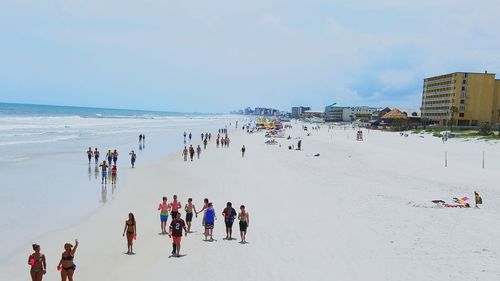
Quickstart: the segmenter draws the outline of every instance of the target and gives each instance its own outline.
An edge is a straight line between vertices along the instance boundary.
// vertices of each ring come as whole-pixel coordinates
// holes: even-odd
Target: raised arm
[[[75,241],[75,245],[72,250],[70,254],[72,255],[70,256],[74,256],[78,247],[79,243],[79,242],[76,238]]]

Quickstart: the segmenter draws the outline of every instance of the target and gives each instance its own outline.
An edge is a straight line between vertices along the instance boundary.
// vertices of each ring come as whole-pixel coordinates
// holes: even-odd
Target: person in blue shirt
[[[205,231],[204,236],[205,234],[205,240],[208,241],[208,236],[210,236],[210,241],[213,241],[213,233],[214,223],[216,218],[215,213],[212,202],[208,203],[208,206],[204,213]]]

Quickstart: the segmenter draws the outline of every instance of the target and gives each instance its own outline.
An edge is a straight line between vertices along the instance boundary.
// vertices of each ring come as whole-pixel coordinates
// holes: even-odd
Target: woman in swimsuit
[[[133,213],[129,213],[129,217],[127,221],[125,222],[125,226],[123,234],[124,237],[126,232],[127,236],[127,243],[128,249],[127,254],[134,254],[132,248],[133,244],[133,240],[136,236],[136,222]]]
[[[32,281],[41,281],[43,277],[44,274],[46,274],[46,262],[45,255],[41,253],[40,252],[40,246],[37,244],[33,244],[32,247],[33,247],[34,253],[30,255],[28,259],[28,263],[31,267],[30,272]]]
[[[249,214],[250,213],[246,212],[244,204],[240,206],[240,211],[241,211],[238,215],[238,217],[240,229],[241,243],[246,243],[246,235],[247,229],[249,225]]]
[[[112,184],[116,184],[117,176],[117,169],[116,165],[113,165],[112,169],[111,170],[111,182]]]
[[[73,261],[76,250],[79,244],[78,240],[76,238],[75,240],[75,246],[71,245],[70,243],[66,243],[64,246],[65,252],[62,253],[62,256],[58,266],[61,270],[61,280],[63,281],[70,280],[68,281],[73,281],[73,275],[76,268],[76,266]]]

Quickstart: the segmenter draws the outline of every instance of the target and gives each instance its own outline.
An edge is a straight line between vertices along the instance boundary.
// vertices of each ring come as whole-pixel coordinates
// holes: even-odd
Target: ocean
[[[201,133],[208,132],[216,135],[216,130],[236,121],[240,117],[226,115],[111,109],[59,106],[0,103],[0,189],[0,249],[0,262],[14,252],[21,250],[35,242],[37,238],[52,231],[77,224],[87,216],[115,200],[120,195],[120,180],[115,188],[101,188],[98,166],[93,161],[89,164],[86,153],[89,147],[96,148],[101,152],[100,161],[104,160],[105,152],[116,149],[120,154],[117,166],[119,178],[131,169],[128,153],[134,149],[137,154],[136,168],[140,168],[142,162],[160,159],[177,150],[181,151],[184,145],[183,132],[192,132],[194,145],[200,144]],[[139,134],[147,136],[144,145],[139,145],[138,138]]]

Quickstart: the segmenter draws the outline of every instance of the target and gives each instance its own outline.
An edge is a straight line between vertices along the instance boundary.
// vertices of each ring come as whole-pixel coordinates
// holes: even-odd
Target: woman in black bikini
[[[136,222],[133,213],[129,213],[129,217],[127,221],[125,222],[125,226],[123,234],[123,236],[127,235],[127,243],[128,249],[127,254],[134,254],[132,248],[133,244],[133,240],[136,235]]]
[[[71,245],[70,243],[66,243],[64,246],[65,252],[62,253],[62,255],[58,268],[60,267],[61,269],[61,280],[63,281],[70,280],[68,281],[73,281],[73,275],[76,268],[76,266],[73,261],[76,250],[79,244],[78,240],[76,238],[75,241],[75,246]]]
[[[40,253],[40,246],[36,244],[31,245],[33,246],[34,253],[30,255],[28,259],[28,263],[31,267],[30,272],[32,281],[41,281],[43,277],[43,276],[46,272],[46,260],[44,254]]]

